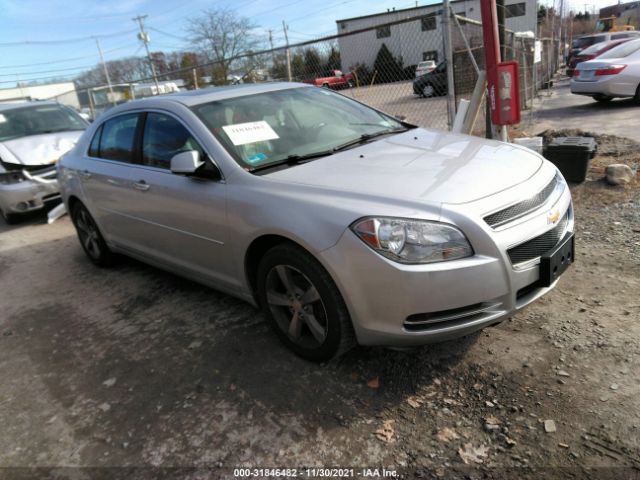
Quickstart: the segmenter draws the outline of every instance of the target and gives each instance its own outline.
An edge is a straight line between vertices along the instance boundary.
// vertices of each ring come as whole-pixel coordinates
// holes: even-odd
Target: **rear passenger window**
[[[142,144],[143,164],[159,168],[170,169],[170,164],[171,158],[177,154],[182,152],[195,150],[203,154],[202,150],[188,130],[177,120],[170,116],[153,112],[149,112],[146,118]]]
[[[98,157],[106,159],[122,161],[131,163],[135,160],[134,150],[134,143],[139,114],[135,114],[123,115],[106,121],[101,128],[102,132],[100,137]]]

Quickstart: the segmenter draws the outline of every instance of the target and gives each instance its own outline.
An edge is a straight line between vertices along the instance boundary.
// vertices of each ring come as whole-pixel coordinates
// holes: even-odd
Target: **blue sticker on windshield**
[[[262,153],[257,153],[247,158],[247,162],[251,164],[254,164],[259,163],[267,159],[266,155]]]

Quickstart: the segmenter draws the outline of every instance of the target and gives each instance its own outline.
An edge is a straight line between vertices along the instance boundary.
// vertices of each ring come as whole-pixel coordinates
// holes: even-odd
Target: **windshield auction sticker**
[[[255,122],[251,122],[224,126],[222,128],[235,146],[243,145],[263,141],[278,139],[279,137],[266,121],[259,121]]]

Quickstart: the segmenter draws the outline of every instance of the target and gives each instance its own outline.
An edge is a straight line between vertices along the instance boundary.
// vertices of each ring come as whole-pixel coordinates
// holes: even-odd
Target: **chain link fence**
[[[419,126],[444,129],[448,128],[447,94],[448,90],[444,45],[445,27],[440,6],[435,5],[433,11],[405,17],[363,28],[345,23],[337,25],[340,34],[262,51],[248,53],[216,62],[206,62],[194,52],[188,67],[170,69],[156,64],[157,78],[141,78],[134,82],[106,85],[102,84],[76,89],[83,112],[94,118],[112,106],[138,98],[175,92],[181,90],[240,83],[257,83],[273,81],[296,81],[331,89]],[[455,105],[462,99],[469,100],[476,84],[479,69],[484,69],[484,49],[481,23],[460,15],[452,15],[449,24],[452,40]],[[534,52],[536,40],[507,30],[504,48],[504,60],[517,60],[520,64],[520,84],[522,108],[528,107],[539,89],[548,84],[556,68],[551,41],[543,38],[539,63]],[[486,133],[483,105],[473,133],[482,136]],[[68,93],[52,98],[63,102]]]

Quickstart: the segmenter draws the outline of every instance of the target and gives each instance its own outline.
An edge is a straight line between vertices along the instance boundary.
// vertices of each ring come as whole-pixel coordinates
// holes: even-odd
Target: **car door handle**
[[[150,185],[145,182],[144,180],[140,180],[140,181],[133,183],[133,187],[141,191],[145,191],[149,190],[150,186]]]
[[[78,171],[80,177],[84,179],[89,179],[92,175],[88,170]]]

